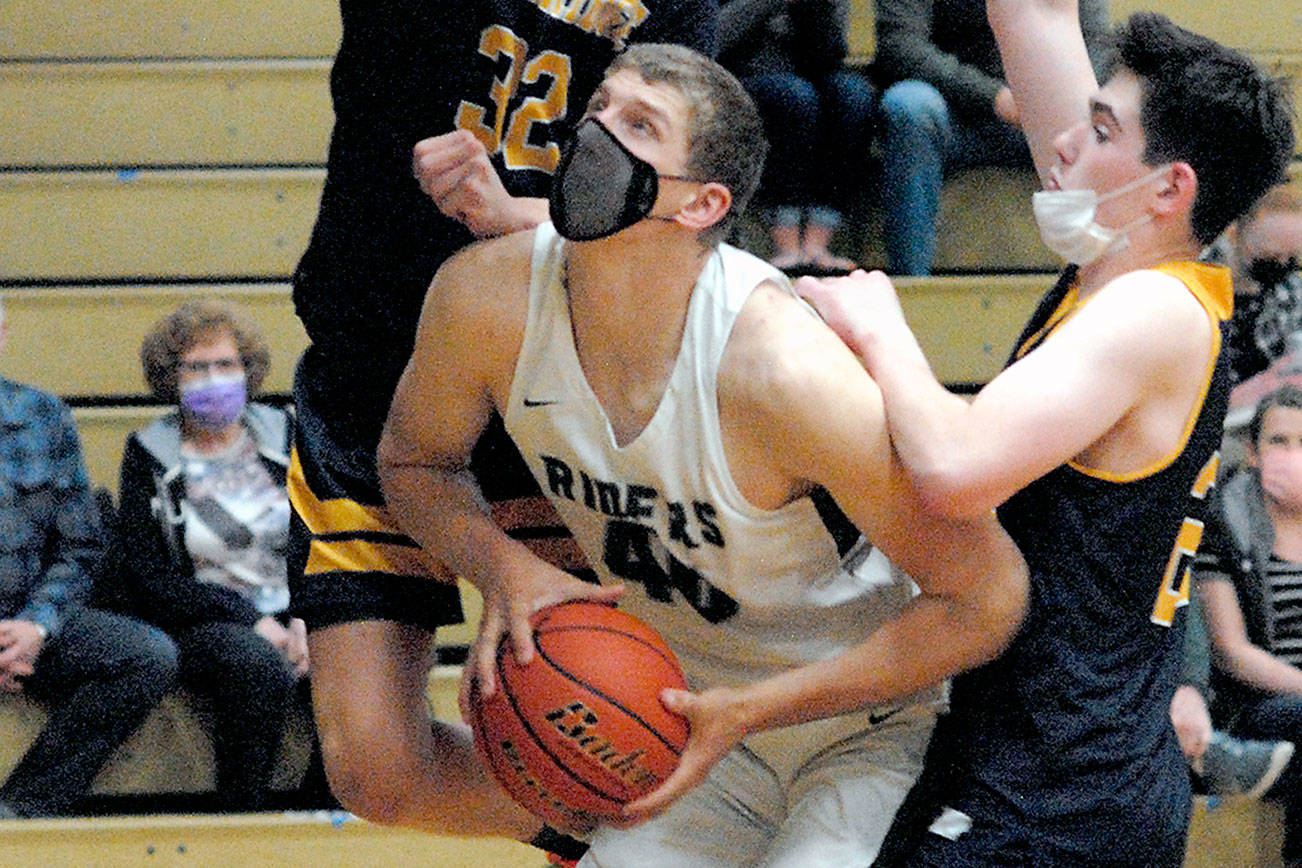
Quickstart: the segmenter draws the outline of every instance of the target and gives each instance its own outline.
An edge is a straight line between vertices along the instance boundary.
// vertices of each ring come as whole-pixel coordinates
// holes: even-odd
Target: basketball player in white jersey
[[[679,769],[655,792],[627,809],[630,828],[599,827],[582,865],[676,866],[719,865],[845,866],[870,864],[895,810],[917,773],[946,676],[993,657],[1011,637],[1025,605],[1026,567],[992,516],[954,521],[924,513],[891,453],[879,393],[856,359],[796,296],[779,271],[719,241],[757,183],[765,147],[757,112],[734,78],[701,55],[669,46],[635,46],[616,59],[563,153],[550,203],[554,223],[470,248],[441,267],[426,302],[415,350],[396,393],[378,457],[385,494],[407,532],[485,594],[481,632],[467,670],[481,692],[493,691],[492,652],[508,631],[523,662],[534,654],[526,618],[541,607],[568,598],[614,599],[661,631],[683,663],[694,692],[665,691],[666,706],[689,717],[692,736]],[[491,523],[465,470],[472,445],[495,409],[604,584],[587,585],[546,564]]]

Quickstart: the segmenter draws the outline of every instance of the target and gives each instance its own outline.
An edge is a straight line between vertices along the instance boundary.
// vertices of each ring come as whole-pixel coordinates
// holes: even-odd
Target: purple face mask
[[[247,400],[245,375],[241,372],[230,374],[215,374],[202,380],[194,381],[180,386],[180,405],[185,416],[201,429],[211,431],[220,431],[236,421],[243,410]]]

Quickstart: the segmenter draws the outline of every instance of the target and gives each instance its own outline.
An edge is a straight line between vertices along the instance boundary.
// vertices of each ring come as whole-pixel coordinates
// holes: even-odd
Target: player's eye
[[[640,135],[656,138],[659,138],[659,131],[657,126],[650,119],[640,116],[633,116],[627,121],[627,126],[632,130]]]

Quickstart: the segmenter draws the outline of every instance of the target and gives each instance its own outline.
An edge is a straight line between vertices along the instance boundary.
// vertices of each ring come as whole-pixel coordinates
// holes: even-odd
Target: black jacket
[[[186,491],[180,456],[180,415],[174,411],[128,436],[121,466],[116,541],[120,579],[132,604],[132,613],[170,631],[208,622],[228,622],[254,625],[263,615],[250,601],[233,590],[196,580],[194,565],[184,545],[180,508]],[[249,404],[242,419],[274,481],[284,487],[293,434],[292,417],[284,410],[260,404]]]

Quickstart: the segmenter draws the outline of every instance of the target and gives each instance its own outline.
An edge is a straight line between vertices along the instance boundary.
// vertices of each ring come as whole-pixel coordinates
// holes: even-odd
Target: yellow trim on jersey
[[[1067,461],[1069,466],[1081,473],[1105,481],[1119,483],[1130,482],[1153,475],[1170,465],[1184,450],[1196,424],[1206,400],[1221,347],[1220,323],[1231,315],[1233,306],[1233,294],[1229,269],[1224,266],[1185,260],[1179,260],[1160,264],[1151,269],[1177,278],[1185,285],[1206,311],[1212,326],[1212,350],[1204,370],[1203,383],[1197,400],[1191,410],[1179,439],[1171,451],[1153,464],[1135,471],[1117,472],[1088,467],[1075,461]]]
[[[1014,358],[1019,360],[1070,317],[1078,308],[1080,304],[1078,284],[1073,284],[1064,295],[1055,311],[1048,317],[1046,321],[1036,332],[1031,335],[1017,348]]]
[[[431,568],[415,545],[406,545],[357,539],[333,540],[313,539],[310,543],[308,559],[303,575],[314,575],[333,572],[380,572],[411,576],[430,576]]]
[[[403,533],[388,517],[383,507],[364,505],[345,498],[319,499],[307,485],[296,448],[291,451],[291,460],[287,475],[287,486],[290,502],[297,514],[314,536],[339,533],[360,532]]]

